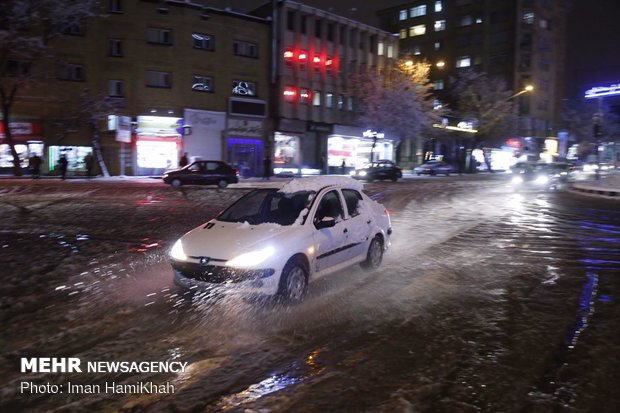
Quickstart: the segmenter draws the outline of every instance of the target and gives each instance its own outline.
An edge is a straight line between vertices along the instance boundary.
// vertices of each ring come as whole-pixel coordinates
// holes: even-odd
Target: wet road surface
[[[313,282],[306,301],[292,308],[246,302],[242,297],[187,295],[173,287],[165,252],[181,233],[209,219],[248,188],[215,189],[195,187],[177,191],[154,182],[128,183],[49,182],[39,183],[8,181],[0,187],[2,302],[1,411],[139,411],[384,412],[392,411],[451,412],[561,412],[620,411],[620,397],[615,389],[620,381],[620,313],[618,309],[620,262],[620,203],[581,197],[567,193],[515,192],[500,178],[475,180],[453,177],[366,184],[367,192],[390,208],[395,232],[381,268],[371,273],[355,268]],[[190,363],[185,373],[134,374],[108,373],[20,374],[19,357],[45,357],[76,357],[89,361],[181,361]],[[150,382],[173,384],[174,394],[41,394],[19,393],[21,382],[89,384]]]

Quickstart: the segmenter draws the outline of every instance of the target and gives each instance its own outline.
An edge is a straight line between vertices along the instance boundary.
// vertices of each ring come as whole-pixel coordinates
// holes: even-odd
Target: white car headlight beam
[[[180,261],[184,261],[188,258],[186,254],[184,252],[182,243],[180,239],[176,241],[170,252],[170,256],[175,259]]]
[[[266,260],[270,257],[275,253],[275,248],[270,246],[259,250],[253,251],[239,255],[226,262],[226,266],[235,267],[240,267],[244,268],[249,267],[253,267],[257,266]]]

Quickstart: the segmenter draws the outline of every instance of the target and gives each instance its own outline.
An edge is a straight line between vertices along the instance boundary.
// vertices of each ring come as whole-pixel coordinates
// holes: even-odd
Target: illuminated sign
[[[148,116],[137,116],[137,133],[158,134],[164,134],[168,135],[175,132],[181,134],[183,133],[182,126],[184,123],[182,118],[170,117]]]
[[[362,133],[363,138],[364,137],[368,137],[372,138],[383,139],[385,135],[383,134],[385,133],[380,133],[375,131],[369,130],[367,130]]]
[[[602,97],[609,96],[616,96],[620,95],[620,81],[619,83],[613,84],[606,86],[599,86],[586,90],[585,95],[585,99]]]

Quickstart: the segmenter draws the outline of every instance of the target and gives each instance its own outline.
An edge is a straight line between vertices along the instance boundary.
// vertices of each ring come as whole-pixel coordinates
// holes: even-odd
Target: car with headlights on
[[[395,182],[403,176],[402,171],[393,161],[387,160],[379,160],[369,164],[363,168],[351,171],[350,175],[355,179],[365,180],[369,182],[376,180],[390,180]]]
[[[179,187],[182,185],[216,185],[221,188],[225,188],[232,183],[238,183],[239,171],[227,163],[219,160],[199,160],[191,163],[184,167],[164,172],[162,179],[164,183],[169,184],[174,187]]]
[[[564,188],[572,179],[571,175],[574,170],[573,164],[564,162],[554,162],[550,163],[546,163],[528,164],[515,171],[511,180],[511,184],[516,188],[522,188],[546,190],[554,190]]]
[[[201,290],[212,288],[234,289],[250,295],[273,296],[286,302],[297,302],[303,299],[309,283],[319,277],[356,264],[371,270],[380,266],[384,253],[390,244],[392,229],[389,213],[385,207],[362,192],[362,183],[346,177],[313,177],[295,179],[278,188],[259,188],[248,192],[214,218],[190,231],[177,240],[169,254],[176,284],[184,288]]]
[[[442,174],[448,176],[455,170],[451,165],[446,162],[438,160],[430,160],[413,169],[413,173],[419,176],[425,174],[433,176]]]

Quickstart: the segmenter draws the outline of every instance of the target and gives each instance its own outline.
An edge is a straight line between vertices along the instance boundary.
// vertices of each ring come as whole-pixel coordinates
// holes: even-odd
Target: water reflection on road
[[[313,283],[306,303],[290,308],[248,301],[241,297],[218,292],[185,294],[172,286],[165,256],[166,230],[162,230],[135,244],[144,246],[142,260],[97,255],[68,282],[52,284],[48,311],[36,313],[38,321],[18,315],[9,322],[30,321],[8,346],[13,355],[40,351],[41,347],[90,360],[182,360],[190,363],[189,370],[176,376],[139,377],[157,381],[171,380],[178,388],[174,395],[144,395],[31,398],[26,402],[11,390],[0,407],[87,409],[115,408],[136,411],[494,411],[618,411],[620,400],[614,390],[620,359],[618,297],[620,286],[620,205],[604,201],[594,201],[564,193],[512,192],[501,181],[426,181],[368,185],[367,189],[391,210],[395,233],[383,266],[376,271],[347,270]],[[53,238],[86,250],[103,234],[80,231],[80,237]],[[167,196],[158,194],[153,202],[137,202],[138,208],[167,208]],[[3,387],[20,379],[15,374],[3,383]],[[137,376],[120,378],[131,383]],[[110,377],[89,377],[98,382]]]

